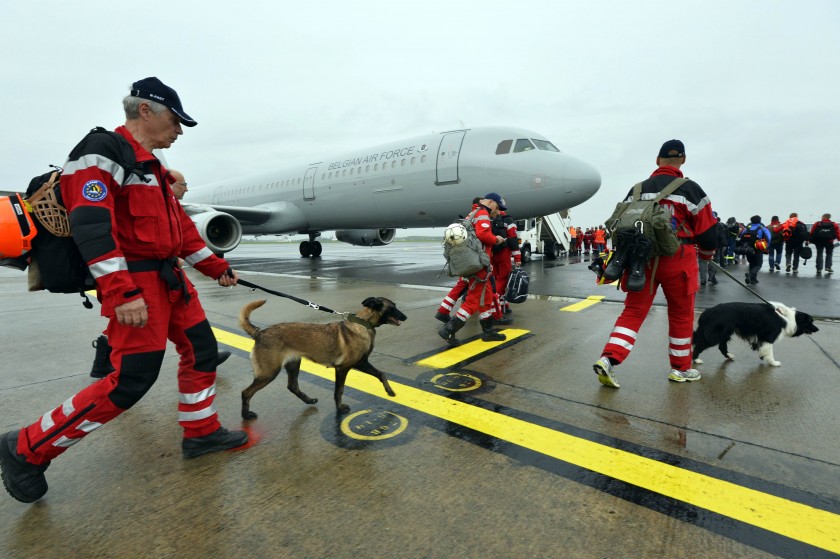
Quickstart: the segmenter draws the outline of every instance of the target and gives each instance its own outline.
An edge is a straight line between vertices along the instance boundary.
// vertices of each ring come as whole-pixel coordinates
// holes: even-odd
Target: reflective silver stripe
[[[116,257],[104,260],[103,260],[89,266],[90,271],[92,276],[97,279],[108,274],[120,271],[127,271],[128,269],[127,263],[125,257]]]
[[[63,436],[52,443],[52,446],[64,448],[67,448],[74,445],[79,442],[82,438],[77,438],[73,439]]]
[[[635,340],[637,336],[637,332],[624,327],[614,327],[612,334],[621,334],[632,338]]]
[[[195,421],[208,418],[216,414],[216,409],[214,404],[211,405],[204,409],[192,412],[178,412],[178,421],[181,422]]]
[[[669,343],[673,345],[681,346],[682,345],[689,345],[693,339],[689,338],[677,338],[669,337]]]
[[[210,387],[199,392],[187,394],[183,393],[179,393],[179,402],[183,404],[196,404],[208,399],[216,394],[216,386],[215,384]]]
[[[66,176],[74,174],[75,172],[84,170],[95,167],[111,175],[115,181],[121,184],[124,178],[124,172],[122,167],[117,163],[110,159],[98,154],[87,154],[76,160],[67,162],[63,170],[62,175]]]
[[[206,247],[186,257],[185,260],[190,266],[194,266],[196,263],[200,262],[209,257],[214,253],[208,248]]]
[[[52,418],[52,414],[58,409],[56,408],[42,415],[40,423],[41,430],[45,433],[55,425],[55,424]]]
[[[621,338],[610,337],[607,343],[620,346],[630,351],[633,349],[634,346],[635,345]]]
[[[158,187],[160,186],[156,176],[152,173],[146,174],[144,178],[149,179],[149,182],[144,182],[136,173],[131,173],[129,177],[124,186],[131,187]]]
[[[87,421],[89,420],[85,420],[79,424],[76,429],[84,432],[89,433],[97,429],[103,425],[102,423]]]
[[[691,351],[690,349],[679,350],[677,349],[669,348],[669,355],[682,357],[690,355]]]
[[[72,401],[73,397],[69,397],[62,405],[62,412],[65,417],[69,417],[75,410],[74,406]]]

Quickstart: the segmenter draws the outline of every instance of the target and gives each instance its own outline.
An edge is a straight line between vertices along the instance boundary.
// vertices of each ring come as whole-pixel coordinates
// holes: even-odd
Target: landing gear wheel
[[[301,257],[308,258],[312,253],[312,249],[310,241],[302,241],[299,248]]]
[[[322,244],[318,241],[310,241],[311,255],[313,258],[320,257],[322,250]]]

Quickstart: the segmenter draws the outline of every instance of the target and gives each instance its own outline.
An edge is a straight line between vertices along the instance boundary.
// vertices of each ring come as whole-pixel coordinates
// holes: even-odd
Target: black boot
[[[217,354],[217,359],[216,366],[217,368],[223,363],[230,357],[231,353],[230,351],[219,351]]]
[[[496,330],[492,328],[494,319],[490,318],[480,320],[480,324],[482,328],[482,335],[481,339],[488,342],[495,341],[502,341],[506,340],[506,336],[500,333]]]
[[[440,321],[444,323],[448,322],[450,319],[450,315],[437,311],[435,314],[435,319]]]
[[[627,290],[637,292],[642,290],[644,286],[646,277],[646,267],[648,262],[653,254],[653,243],[647,236],[639,234],[634,239],[628,265],[628,276],[625,286]]]
[[[452,346],[456,346],[460,344],[455,338],[455,333],[465,325],[464,321],[456,317],[451,317],[445,325],[438,329],[438,334]]]
[[[111,348],[108,342],[108,338],[101,334],[96,340],[92,342],[92,346],[96,349],[96,353],[90,374],[92,378],[102,378],[114,371],[114,367],[110,363]]]
[[[504,316],[503,314],[503,317],[499,319],[494,319],[494,323],[498,325],[508,325],[512,323],[513,322],[513,318],[509,316]]]
[[[617,234],[614,245],[615,249],[604,271],[605,280],[612,281],[618,280],[623,274],[629,263],[629,259],[632,253],[633,240],[640,233],[634,229],[624,229]]]

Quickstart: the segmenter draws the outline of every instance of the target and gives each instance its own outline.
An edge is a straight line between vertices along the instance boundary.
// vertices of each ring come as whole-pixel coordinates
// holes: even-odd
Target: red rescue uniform
[[[669,325],[668,344],[668,354],[672,368],[681,371],[690,369],[695,295],[699,287],[698,272],[698,244],[701,260],[711,260],[716,247],[715,219],[708,196],[696,182],[688,181],[659,203],[670,210],[677,234],[683,243],[674,256],[660,256],[654,273],[652,259],[647,266],[646,282],[643,290],[636,292],[627,292],[624,310],[618,318],[602,353],[617,364],[623,362],[629,355],[634,346],[638,332],[652,305],[657,289],[661,286],[666,298]],[[657,169],[642,186],[642,199],[652,199],[675,177],[683,177],[682,171],[673,167],[665,166]],[[626,272],[620,284],[624,288],[627,276]],[[626,201],[633,200],[631,191]]]
[[[178,370],[178,417],[186,438],[205,436],[220,428],[214,404],[218,346],[194,288],[176,263],[179,257],[207,276],[218,278],[229,270],[228,262],[212,254],[166,182],[166,171],[157,158],[140,145],[123,125],[115,130],[135,153],[137,168],[126,179],[118,148],[102,134],[89,136],[72,151],[61,178],[61,193],[68,211],[74,238],[95,279],[102,315],[110,319],[106,333],[113,349],[111,359],[115,371],[71,397],[20,432],[17,451],[33,464],[44,464],[136,403],[157,380],[168,338],[174,342],[181,357]],[[146,327],[133,327],[118,323],[114,308],[141,297],[146,301],[149,319]]]

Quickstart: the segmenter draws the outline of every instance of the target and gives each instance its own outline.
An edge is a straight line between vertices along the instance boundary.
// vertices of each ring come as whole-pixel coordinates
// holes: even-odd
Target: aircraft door
[[[315,189],[314,191],[315,176],[317,171],[317,167],[310,167],[307,171],[305,175],[303,186],[303,196],[304,200],[311,200],[315,198]]]
[[[466,131],[458,131],[446,133],[442,137],[437,156],[437,177],[436,184],[456,183],[459,182],[459,174],[458,170],[459,156],[463,141]]]

